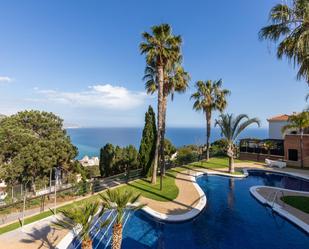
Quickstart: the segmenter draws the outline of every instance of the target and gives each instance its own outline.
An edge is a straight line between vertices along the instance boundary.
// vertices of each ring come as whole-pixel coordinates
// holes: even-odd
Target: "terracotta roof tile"
[[[279,115],[272,117],[266,120],[269,121],[287,121],[290,115],[284,114],[283,115]]]

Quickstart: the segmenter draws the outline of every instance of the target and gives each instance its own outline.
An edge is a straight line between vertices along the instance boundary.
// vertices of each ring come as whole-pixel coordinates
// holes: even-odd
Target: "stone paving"
[[[52,249],[56,248],[56,246],[67,233],[67,230],[63,230],[57,229],[51,226],[51,221],[54,217],[50,217],[37,222],[24,226],[23,230],[20,228],[4,234],[0,235],[0,249],[43,249],[47,248]]]

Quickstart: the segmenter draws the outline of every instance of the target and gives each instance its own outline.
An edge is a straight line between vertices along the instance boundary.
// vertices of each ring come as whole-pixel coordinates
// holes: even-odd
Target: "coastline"
[[[71,138],[72,143],[78,148],[79,152],[77,159],[81,159],[83,156],[87,155],[91,157],[100,155],[100,148],[109,143],[123,147],[127,146],[131,144],[138,149],[142,135],[142,127],[79,127],[77,128],[66,128],[68,134]],[[191,144],[199,145],[204,143],[206,134],[205,128],[201,127],[171,127],[167,129],[166,138],[172,142],[174,146],[179,147]],[[253,128],[244,133],[242,137],[248,137],[267,138],[267,128],[261,128],[257,129]],[[212,142],[221,138],[221,133],[218,128],[214,128],[210,141]]]

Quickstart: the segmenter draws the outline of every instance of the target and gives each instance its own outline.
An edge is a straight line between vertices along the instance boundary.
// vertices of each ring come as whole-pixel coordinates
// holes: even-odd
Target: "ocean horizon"
[[[138,150],[142,134],[143,127],[128,127],[108,128],[98,127],[96,128],[66,128],[68,134],[71,138],[72,143],[78,148],[79,153],[77,158],[80,159],[86,155],[91,156],[99,156],[100,150],[106,143],[110,143],[114,145],[118,145],[122,147],[130,145],[135,146]],[[206,128],[178,128],[168,128],[166,132],[166,138],[170,140],[177,147],[190,144],[205,144],[206,138]],[[263,139],[268,137],[268,128],[252,128],[244,131],[239,138],[256,138]],[[212,142],[221,138],[220,130],[217,128],[212,128],[210,141]]]

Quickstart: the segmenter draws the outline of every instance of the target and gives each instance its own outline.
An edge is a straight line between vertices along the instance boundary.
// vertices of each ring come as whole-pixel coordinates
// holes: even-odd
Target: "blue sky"
[[[183,46],[184,66],[193,79],[186,94],[176,95],[174,101],[168,104],[168,127],[205,127],[204,115],[192,111],[192,101],[188,100],[194,89],[194,82],[198,80],[216,79],[223,78],[224,87],[231,90],[232,94],[229,98],[228,112],[243,113],[259,117],[266,127],[266,118],[274,115],[302,110],[306,105],[304,98],[309,89],[305,82],[296,81],[294,68],[285,61],[277,61],[274,44],[258,41],[258,30],[267,23],[269,9],[280,0],[190,1],[72,1],[25,1],[3,0],[0,4],[1,11],[0,20],[1,37],[0,42],[0,113],[11,114],[24,109],[37,109],[55,112],[63,118],[65,122],[86,126],[142,126],[146,109],[149,104],[156,105],[156,96],[149,96],[145,94],[142,78],[145,65],[144,57],[140,55],[138,48],[142,32],[148,30],[150,26],[162,23],[170,23],[174,33],[182,35],[184,42]]]

